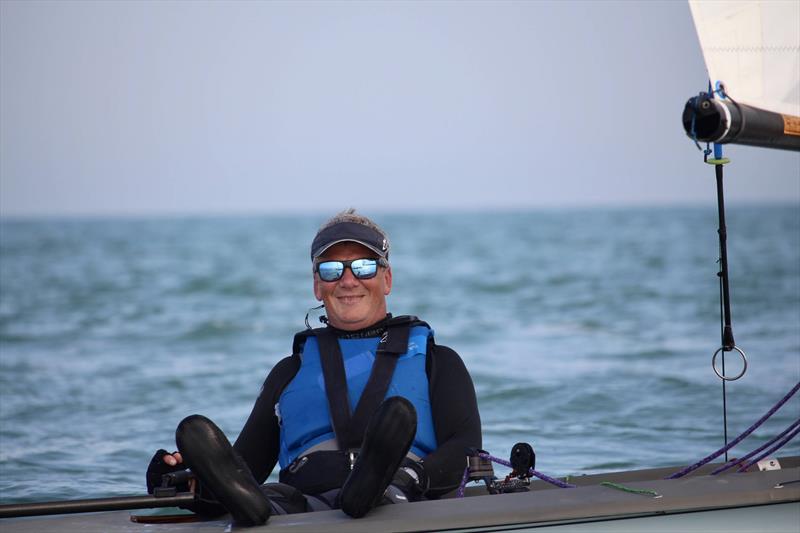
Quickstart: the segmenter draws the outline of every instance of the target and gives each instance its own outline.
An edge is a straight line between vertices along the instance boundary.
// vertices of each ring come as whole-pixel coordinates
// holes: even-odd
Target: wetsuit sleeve
[[[482,448],[481,424],[473,382],[460,356],[453,350],[447,347],[431,344],[429,348],[426,369],[429,379],[431,406],[438,446],[436,450],[423,459],[424,470],[428,480],[428,489],[425,495],[429,498],[436,498],[459,487],[466,463],[466,448]]]
[[[278,420],[275,411],[275,407],[284,388],[296,374],[300,366],[300,357],[290,356],[283,359],[274,366],[267,377],[250,415],[234,445],[234,449],[239,453],[248,465],[257,481],[262,484],[272,471],[278,459],[280,430]]]

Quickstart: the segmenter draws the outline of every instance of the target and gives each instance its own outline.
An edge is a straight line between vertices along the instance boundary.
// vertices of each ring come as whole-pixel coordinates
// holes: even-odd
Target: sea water
[[[711,369],[711,357],[720,344],[717,218],[715,208],[621,208],[433,214],[373,214],[391,235],[394,287],[388,303],[393,314],[415,314],[432,324],[438,342],[459,351],[475,382],[486,450],[505,457],[515,442],[529,441],[537,452],[537,469],[555,475],[689,464],[724,445],[722,385]],[[4,502],[142,494],[146,465],[156,448],[174,449],[174,428],[183,417],[198,412],[216,421],[232,441],[237,436],[271,367],[289,352],[309,308],[317,304],[312,294],[309,243],[326,213],[318,216],[208,217],[132,219],[44,219],[0,221],[0,498]],[[747,354],[749,365],[744,377],[727,385],[728,439],[747,429],[800,380],[800,205],[729,207],[728,239],[733,323],[736,342]],[[795,398],[731,453],[740,456],[767,441],[800,416],[800,399]],[[737,374],[743,367],[737,353],[725,354],[727,374]],[[782,454],[800,454],[798,443],[791,443]]]

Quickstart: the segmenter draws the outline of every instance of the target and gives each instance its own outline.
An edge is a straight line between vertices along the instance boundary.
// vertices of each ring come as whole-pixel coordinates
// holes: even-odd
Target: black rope
[[[723,184],[723,164],[716,164],[715,167],[717,188],[719,220],[720,271],[723,307],[723,317],[724,323],[722,335],[722,345],[725,351],[732,351],[735,345],[732,329],[727,254],[727,233],[725,221],[725,214]]]
[[[733,350],[735,343],[732,328],[727,253],[727,233],[725,219],[724,194],[723,187],[723,164],[716,164],[715,168],[718,204],[719,227],[718,231],[719,237],[719,259],[720,269],[718,273],[720,280],[721,333],[722,351],[722,376],[725,376],[725,352]],[[724,445],[728,445],[727,424],[727,407],[726,380],[722,379]],[[727,449],[725,455],[725,460],[728,461]]]

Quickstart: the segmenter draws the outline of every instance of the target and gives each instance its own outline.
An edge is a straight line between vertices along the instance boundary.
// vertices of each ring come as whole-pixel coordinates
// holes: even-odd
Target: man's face
[[[348,266],[340,279],[332,282],[327,282],[320,279],[318,273],[314,272],[314,295],[325,304],[326,312],[330,325],[343,330],[352,331],[367,327],[383,319],[387,313],[386,296],[391,292],[392,278],[391,268],[378,267],[377,275],[370,279],[357,279]],[[377,258],[376,254],[362,245],[352,242],[344,242],[331,246],[317,261],[336,260],[342,261],[366,258]]]

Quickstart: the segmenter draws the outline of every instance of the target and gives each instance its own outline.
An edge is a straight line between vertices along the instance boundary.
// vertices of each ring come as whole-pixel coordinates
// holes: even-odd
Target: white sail
[[[767,110],[787,115],[800,116],[800,0],[688,0],[702,49],[710,80],[714,83],[719,80],[725,85],[726,91],[734,100]]]

